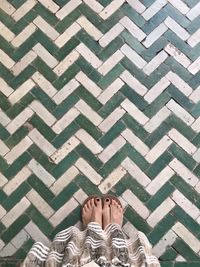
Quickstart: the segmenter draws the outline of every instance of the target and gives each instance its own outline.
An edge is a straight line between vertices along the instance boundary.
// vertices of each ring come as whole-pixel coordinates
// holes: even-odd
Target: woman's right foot
[[[123,209],[119,202],[116,200],[110,197],[108,197],[103,200],[102,218],[103,225],[103,229],[105,229],[107,225],[111,224],[112,223],[118,224],[118,225],[122,226],[123,220]]]
[[[111,222],[109,223],[114,223],[119,225],[122,226],[123,220],[123,209],[121,205],[114,199],[111,199],[110,210],[110,220]]]

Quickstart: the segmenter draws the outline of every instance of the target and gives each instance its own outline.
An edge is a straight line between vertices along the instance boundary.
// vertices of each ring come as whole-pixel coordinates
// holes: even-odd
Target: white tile
[[[80,129],[80,130],[76,132],[75,136],[91,151],[94,155],[99,154],[103,149],[94,138],[83,129]]]
[[[27,67],[37,58],[37,54],[35,52],[31,51],[30,51],[22,58],[13,66],[11,70],[14,75],[17,76]]]
[[[0,204],[0,219],[4,217],[7,213],[7,212]]]
[[[144,126],[144,129],[150,133],[151,133],[159,127],[162,123],[163,122],[170,116],[171,112],[165,105],[164,107],[159,110]]]
[[[148,153],[145,158],[146,158],[146,160],[150,163],[152,163],[156,161],[168,148],[172,143],[171,139],[167,136],[165,136],[155,145],[154,146]]]
[[[172,99],[166,104],[166,105],[168,109],[169,109],[178,117],[184,122],[188,125],[190,125],[194,122],[194,118],[183,108],[177,103]]]
[[[105,47],[119,35],[120,35],[120,34],[124,29],[124,27],[119,23],[116,24],[102,36],[99,40],[99,44],[103,47]]]
[[[66,5],[65,5],[59,10],[58,11],[56,14],[56,17],[61,20],[65,18],[67,16],[81,4],[83,2],[80,0],[72,0],[68,1]]]
[[[35,72],[32,77],[33,81],[50,97],[53,97],[57,92],[57,91],[53,86],[41,73],[37,72]]]
[[[48,156],[52,155],[56,150],[55,147],[42,135],[36,128],[30,131],[28,135],[33,142]]]
[[[101,66],[102,65],[102,61],[88,48],[85,44],[82,43],[80,44],[76,47],[76,49],[79,53],[80,54],[81,54],[83,58],[91,64],[93,68],[97,68]]]
[[[61,177],[57,178],[57,180],[52,185],[50,188],[51,191],[56,195],[57,195],[66,187],[67,187],[68,183],[69,185],[70,183],[79,173],[78,169],[74,166],[70,167],[64,174],[63,173]]]
[[[186,244],[195,252],[199,252],[200,248],[200,241],[187,229],[184,225],[179,222],[177,222],[172,228],[172,229],[179,237],[184,240]]]
[[[0,253],[0,257],[3,257],[1,258],[6,257],[11,257],[9,256],[14,255],[17,250],[11,243],[9,243],[4,247],[3,248]]]
[[[88,77],[86,74],[81,71],[75,76],[75,78],[76,80],[83,85],[83,87],[89,91],[93,96],[97,97],[102,91],[100,87],[94,82],[89,78]]]
[[[63,88],[56,93],[52,99],[54,100],[57,105],[61,103],[70,95],[77,89],[80,84],[74,79],[73,79],[67,83]]]
[[[103,120],[101,124],[98,126],[101,131],[104,132],[104,133],[109,131],[115,123],[118,123],[116,122],[122,118],[125,113],[124,109],[123,109],[120,107],[119,107],[115,109],[111,114],[107,116],[105,120]]]
[[[9,153],[8,152],[4,158],[7,162],[9,164],[11,164],[19,157],[31,146],[33,142],[31,141],[29,137],[26,136],[26,137],[19,142],[16,146],[11,149]]]
[[[8,211],[6,215],[3,217],[1,221],[4,225],[4,226],[8,227],[22,215],[30,205],[31,204],[27,199],[26,197],[23,197],[12,209]]]
[[[195,131],[199,133],[200,131],[200,117],[198,117],[191,126],[191,128]]]
[[[126,173],[126,171],[122,166],[121,168],[120,166],[116,168],[113,172],[109,174],[107,178],[103,180],[103,182],[98,186],[99,190],[103,193],[101,194],[105,194],[119,182]]]
[[[159,257],[164,254],[164,253],[167,249],[169,247],[176,241],[177,235],[173,232],[175,231],[169,230],[160,240],[153,248],[153,253],[158,257]]]
[[[81,16],[81,18],[80,16],[76,22],[83,28],[84,28],[84,29],[94,40],[98,41],[102,36],[103,35],[100,30],[97,29],[85,16]]]
[[[166,182],[170,180],[171,178],[175,173],[170,167],[166,166],[153,180],[149,183],[145,189],[150,195],[154,195],[164,186]]]
[[[197,184],[199,180],[189,169],[185,167],[185,165],[180,162],[180,161],[175,158],[175,159],[172,160],[169,164],[169,165],[180,177],[184,179],[184,181],[191,185],[193,187]]]
[[[14,47],[18,47],[22,45],[36,30],[38,28],[32,23],[31,23],[26,27],[13,39],[11,43]]]
[[[3,112],[1,108],[0,109],[0,122],[4,127],[8,125],[10,122],[11,121],[7,115]]]
[[[58,38],[59,34],[51,25],[50,27],[50,24],[45,21],[42,17],[39,16],[33,20],[33,23],[42,31],[52,40],[56,40],[54,39]]]
[[[193,157],[196,162],[200,163],[200,148],[194,153]]]
[[[169,197],[163,201],[151,214],[147,219],[147,223],[152,227],[154,227],[169,213],[175,205],[175,204]]]
[[[184,15],[190,11],[190,8],[181,0],[168,0],[169,2],[170,3],[183,14],[184,14]]]
[[[82,100],[79,100],[75,106],[81,113],[85,116],[96,126],[97,126],[101,123],[103,119],[99,116],[97,112],[96,112],[87,104]]]
[[[73,63],[74,65],[74,63],[79,57],[79,53],[78,53],[74,50],[69,54],[55,67],[53,71],[57,74],[55,75],[61,76]]]
[[[121,48],[121,52],[135,65],[140,69],[141,69],[148,63],[139,55],[131,48],[126,44],[124,44]]]
[[[11,244],[15,246],[15,248],[20,249],[25,242],[28,241],[28,240],[30,237],[27,232],[22,229],[16,236],[15,234],[15,237],[11,240]]]
[[[182,79],[175,73],[171,71],[165,76],[165,77],[180,91],[186,96],[189,96],[193,91],[193,89]]]
[[[99,14],[101,18],[105,20],[109,18],[112,15],[122,6],[125,1],[126,0],[113,0],[110,4],[105,7]]]
[[[1,1],[1,8],[3,11],[9,15],[10,15],[15,12],[16,9],[6,0],[2,0],[4,1]]]
[[[77,109],[73,108],[71,108],[64,116],[53,125],[52,129],[55,133],[59,134],[60,133],[76,119],[76,117],[78,117],[80,113]]]
[[[119,21],[121,25],[127,29],[131,34],[133,36],[139,41],[141,42],[146,36],[146,34],[131,20],[126,16],[125,16]]]
[[[16,21],[18,21],[22,18],[30,11],[32,10],[30,9],[34,9],[33,8],[37,3],[37,1],[35,0],[28,0],[26,1],[25,1],[23,5],[22,5],[12,14],[12,18]]]
[[[53,215],[54,211],[48,203],[33,189],[31,189],[26,195],[27,198],[31,203],[44,217],[48,219],[49,217]]]
[[[57,149],[50,157],[53,162],[57,164],[61,161],[71,152],[78,146],[80,142],[76,137],[73,136],[65,142],[61,147],[62,148]]]
[[[130,143],[133,148],[137,150],[142,156],[145,156],[149,151],[149,150],[148,146],[129,129],[128,128],[124,130],[121,134],[126,140],[126,141]]]
[[[122,87],[124,84],[124,82],[119,78],[118,78],[114,81],[104,90],[102,92],[98,97],[98,99],[102,104],[106,104]]]
[[[26,121],[30,119],[34,113],[29,107],[26,108],[20,113],[11,121],[9,119],[10,123],[8,123],[7,127],[6,127],[8,131],[12,134],[17,131],[20,127],[24,125],[25,126],[24,124],[26,124]]]
[[[12,194],[23,182],[27,180],[28,177],[32,174],[30,170],[25,166],[26,167],[24,167],[18,172],[16,176],[15,176],[10,180],[8,182],[4,187],[3,190],[8,196]]]
[[[173,193],[171,198],[185,211],[187,211],[185,212],[195,220],[197,219],[200,214],[200,211],[198,207],[197,209],[197,206],[190,201],[180,192],[177,190],[176,189]]]
[[[198,15],[199,17],[200,11],[200,2],[198,3],[192,8],[190,10],[186,15],[192,22]]]
[[[162,93],[170,84],[170,82],[164,77],[156,83],[147,93],[144,97],[144,98],[150,105],[161,93],[162,95]]]
[[[38,162],[33,159],[29,162],[28,166],[31,171],[48,187],[49,187],[55,182],[55,178],[42,167]]]
[[[186,68],[191,64],[191,60],[183,53],[175,46],[173,44],[169,43],[165,48],[165,51],[170,55],[178,62],[183,66]]]
[[[188,153],[188,154],[193,155],[197,149],[196,146],[195,146],[185,137],[181,134],[175,129],[171,129],[168,134],[169,137],[183,149]]]
[[[82,205],[87,198],[89,196],[81,189],[80,189],[73,195],[75,196],[73,196],[80,205]]]
[[[130,207],[134,209],[139,215],[140,216],[144,219],[147,219],[150,213],[146,206],[143,203],[135,194],[128,189],[129,190],[127,190],[122,194],[122,198],[130,205]]]
[[[14,90],[10,87],[9,86],[6,82],[7,81],[4,81],[0,76],[0,91],[7,97],[11,94],[12,94]]]
[[[42,242],[42,244],[46,245],[44,246],[48,246],[50,245],[50,241],[49,240],[43,233],[36,224],[31,221],[24,227],[25,230],[31,237],[35,242]]]
[[[97,1],[99,0],[84,0],[82,1],[86,3],[84,4],[87,4],[94,12],[99,13],[105,8]]]
[[[83,158],[79,158],[76,162],[75,165],[80,171],[81,172],[89,179],[90,179],[91,182],[96,185],[99,185],[102,179],[102,178]]]
[[[154,1],[152,5],[145,10],[142,14],[142,15],[144,18],[144,19],[148,21],[150,19],[165,6],[168,2],[167,0],[157,0],[155,1]]]
[[[192,73],[194,75],[199,72],[200,68],[200,57],[199,57],[188,67],[188,71]]]
[[[193,101],[194,103],[198,103],[200,100],[200,86],[198,87],[193,91],[189,97],[189,99]]]
[[[137,93],[142,96],[147,92],[147,88],[139,81],[134,77],[131,75],[129,71],[125,70],[120,76],[121,79],[130,87]]]
[[[110,71],[122,60],[124,56],[122,52],[119,50],[118,50],[113,54],[112,55],[112,56],[107,59],[98,69],[99,73],[102,73],[100,74],[105,75]]]
[[[8,181],[8,180],[0,171],[0,187],[2,188]]]
[[[128,158],[126,158],[121,164],[133,178],[134,179],[140,184],[143,186],[147,186],[151,181],[151,179],[136,165],[133,161]]]
[[[189,34],[186,30],[182,27],[174,20],[170,17],[167,17],[164,22],[166,26],[170,28],[178,37],[185,41],[186,40],[188,39],[190,35]]]
[[[38,43],[39,44],[37,44],[33,47],[33,51],[47,64],[50,68],[54,68],[58,63],[57,59],[54,58],[42,45]]]
[[[64,204],[61,208],[57,210],[54,214],[49,220],[51,224],[55,227],[61,223],[78,205],[78,202],[73,198],[72,198]]]
[[[67,28],[55,41],[55,44],[60,48],[64,46],[69,40],[81,30],[81,26],[76,22],[75,22]]]
[[[11,69],[14,65],[15,64],[14,60],[11,60],[13,59],[9,57],[4,51],[0,49],[0,61],[6,68]]]
[[[12,105],[13,105],[19,101],[29,92],[30,92],[35,85],[35,83],[30,79],[28,79],[9,96],[8,99]]]
[[[51,126],[55,123],[56,119],[40,102],[36,100],[35,100],[29,105],[32,110],[49,126]]]
[[[119,136],[107,146],[103,151],[103,152],[98,155],[98,158],[104,163],[105,163],[111,159],[126,143],[125,139],[123,137]]]
[[[164,51],[163,50],[160,52],[143,68],[144,73],[148,75],[149,75],[153,72],[168,58],[168,54]]]
[[[144,12],[146,8],[145,5],[144,5],[138,0],[127,0],[128,4],[140,14]]]
[[[124,100],[121,104],[122,107],[137,121],[142,125],[146,124],[149,119],[146,115],[135,106],[130,100],[126,99],[127,100]]]
[[[0,34],[7,42],[11,42],[15,36],[15,34],[1,22],[0,23]]]
[[[143,41],[143,45],[148,48],[149,47],[163,35],[168,29],[168,28],[164,23],[160,23],[162,24],[158,24],[160,25],[154,29],[151,33],[147,35],[146,39]]]
[[[8,146],[0,139],[0,154],[2,157],[6,155],[10,150]]]

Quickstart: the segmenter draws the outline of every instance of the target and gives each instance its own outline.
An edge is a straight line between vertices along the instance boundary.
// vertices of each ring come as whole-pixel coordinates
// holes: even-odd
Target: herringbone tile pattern
[[[196,262],[187,266],[199,266],[200,246],[200,75],[200,4],[198,0],[99,0],[0,0],[0,97],[0,257],[10,256],[14,259],[23,259],[35,240],[40,241],[48,245],[54,234],[60,230],[80,221],[80,205],[89,194],[110,192],[120,197],[126,209],[124,224],[125,230],[131,231],[136,228],[144,232],[152,243],[154,252],[167,267]]]

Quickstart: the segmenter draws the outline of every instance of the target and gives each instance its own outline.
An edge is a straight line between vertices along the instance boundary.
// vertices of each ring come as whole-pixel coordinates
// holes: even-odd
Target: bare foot
[[[83,225],[86,226],[91,222],[95,222],[99,223],[102,228],[102,206],[101,199],[99,198],[91,198],[85,203],[83,208],[82,211],[82,217]]]
[[[115,223],[121,226],[122,226],[123,220],[123,209],[116,200],[112,199],[111,198],[110,211],[110,223]]]
[[[110,208],[111,200],[110,198],[106,198],[103,200],[103,204],[102,215],[103,229],[105,229],[107,225],[111,223],[110,214]]]

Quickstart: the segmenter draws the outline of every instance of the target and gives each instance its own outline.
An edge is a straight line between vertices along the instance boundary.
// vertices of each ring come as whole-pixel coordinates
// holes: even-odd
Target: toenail
[[[95,200],[100,201],[100,199],[98,198]]]
[[[107,198],[106,201],[107,202],[110,200]]]

